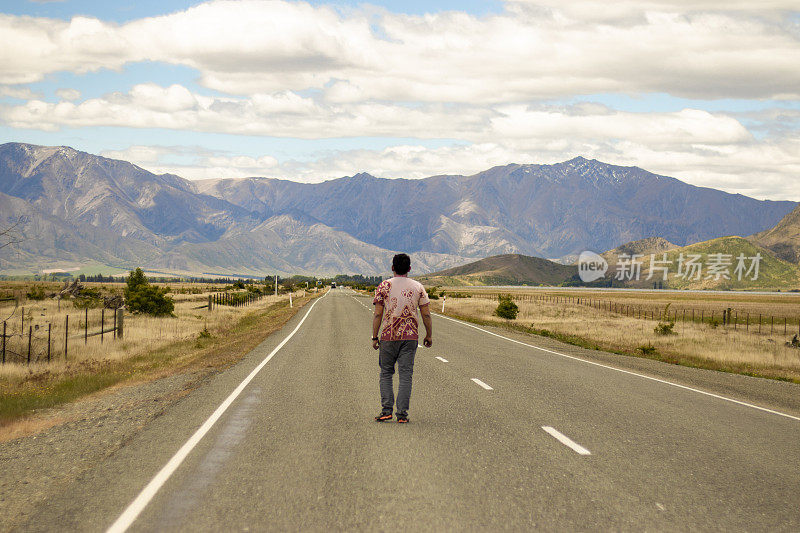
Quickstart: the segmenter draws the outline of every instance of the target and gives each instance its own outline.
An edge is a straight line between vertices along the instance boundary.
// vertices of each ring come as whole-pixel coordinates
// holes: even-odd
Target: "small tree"
[[[158,287],[150,285],[144,274],[139,267],[135,271],[131,271],[126,283],[128,284],[124,290],[125,299],[129,310],[135,313],[143,313],[157,316],[172,315],[174,308],[174,303],[172,299],[166,295],[166,289],[162,289]]]
[[[494,313],[497,316],[501,318],[512,320],[517,317],[519,310],[518,306],[513,301],[511,295],[499,295],[498,297],[499,303]]]
[[[671,304],[669,302],[662,313],[658,323],[654,328],[654,332],[659,335],[669,335],[676,334],[675,330],[674,332],[675,321],[670,319],[670,313],[669,309]]]

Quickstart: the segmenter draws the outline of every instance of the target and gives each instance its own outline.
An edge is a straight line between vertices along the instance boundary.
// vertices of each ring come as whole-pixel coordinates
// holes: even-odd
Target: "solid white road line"
[[[444,363],[448,363],[449,361],[439,356],[436,356],[435,358],[440,361]]]
[[[595,366],[600,367],[668,385],[693,392],[733,403],[743,406],[795,420],[800,422],[800,417],[795,416],[756,405],[683,385],[669,381],[622,369],[617,368],[600,363],[565,354],[512,339],[459,320],[436,313],[432,313],[437,316],[483,332],[496,337],[521,345],[551,354]]]
[[[108,528],[107,533],[122,533],[128,529],[160,489],[205,435],[214,425],[250,382],[273,357],[297,332],[303,324],[317,303],[331,292],[329,290],[324,296],[314,302],[297,326],[236,388],[223,402],[145,487],[114,523]]]
[[[570,448],[577,453],[581,455],[591,455],[590,451],[576,443],[558,431],[553,428],[549,426],[542,426],[542,429],[555,438],[560,442],[566,446]]]
[[[479,379],[477,378],[472,378],[471,380],[480,386],[487,390],[493,390],[493,388]]]

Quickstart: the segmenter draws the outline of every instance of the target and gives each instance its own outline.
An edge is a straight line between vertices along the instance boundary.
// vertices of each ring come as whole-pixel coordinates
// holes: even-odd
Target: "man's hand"
[[[422,318],[426,331],[426,335],[423,341],[423,345],[429,349],[432,345],[432,322],[430,308],[429,304],[425,304],[420,307],[420,311]]]
[[[384,310],[384,305],[381,303],[376,303],[374,306],[374,312],[372,328],[373,349],[377,350],[379,349],[380,341],[378,340],[382,318]]]

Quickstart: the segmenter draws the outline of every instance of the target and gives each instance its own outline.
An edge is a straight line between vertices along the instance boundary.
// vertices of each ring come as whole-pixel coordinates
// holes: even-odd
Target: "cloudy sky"
[[[365,171],[377,176],[418,178],[436,174],[471,174],[498,164],[559,162],[580,155],[615,164],[634,165],[692,183],[763,198],[800,200],[800,11],[796,0],[580,0],[342,1],[216,0],[202,3],[186,0],[88,1],[0,0],[0,140],[64,146],[129,160],[155,172],[172,172],[191,179],[260,176],[315,182]]]

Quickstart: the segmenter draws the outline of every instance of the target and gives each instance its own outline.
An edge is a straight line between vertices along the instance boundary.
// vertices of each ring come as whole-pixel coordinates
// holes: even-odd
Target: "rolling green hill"
[[[666,253],[666,262],[654,264],[668,269],[668,279],[664,283],[665,287],[680,289],[749,290],[788,290],[800,288],[800,267],[778,258],[770,251],[760,247],[741,237],[732,236],[714,239],[662,252],[655,252],[655,261],[662,261]],[[650,253],[639,259],[642,263],[640,280],[629,280],[625,285],[645,287],[652,287],[654,281],[662,281],[663,271],[655,269],[651,279],[647,279],[650,274]],[[610,265],[608,275],[613,276],[619,272],[620,262],[609,260]],[[692,271],[686,266],[691,258],[700,266],[699,270]],[[753,258],[759,256],[757,275],[754,269],[747,273],[754,262]],[[719,265],[719,274],[709,269],[715,262]],[[742,259],[742,268],[738,270],[740,255]],[[679,275],[681,265],[684,275]]]
[[[576,274],[577,270],[575,266],[562,265],[546,259],[516,254],[504,254],[490,257],[464,265],[444,270],[416,278],[426,284],[451,286],[456,285],[559,285]]]

